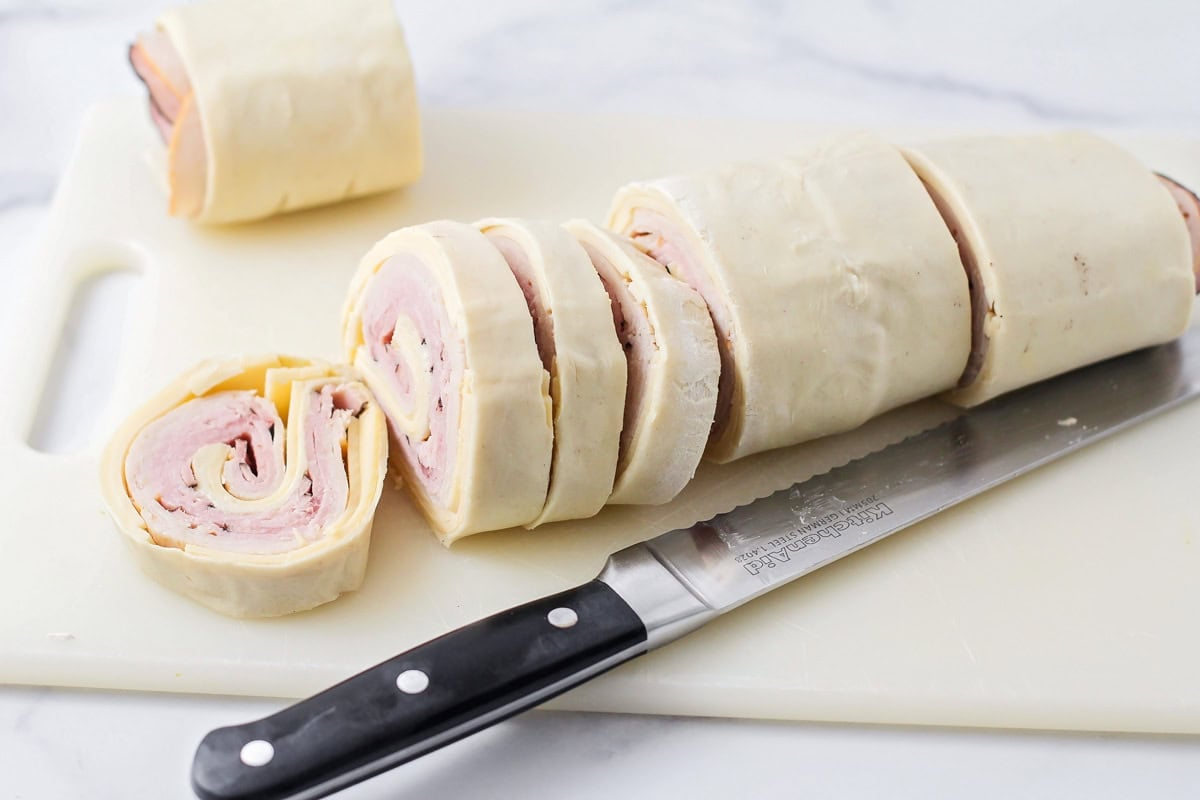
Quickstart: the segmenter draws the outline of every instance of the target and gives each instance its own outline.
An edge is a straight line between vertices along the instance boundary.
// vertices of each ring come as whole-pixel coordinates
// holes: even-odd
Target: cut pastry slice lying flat
[[[558,520],[587,518],[598,512],[610,497],[616,469],[626,395],[626,363],[614,328],[610,300],[584,248],[561,226],[549,222],[509,219],[491,219],[476,223],[508,263],[525,297],[533,324],[534,336],[542,365],[550,376],[554,445],[548,492],[544,509],[528,527]]]
[[[272,356],[205,362],[188,371],[129,418],[114,435],[101,460],[101,482],[106,505],[144,571],[164,585],[224,614],[244,617],[273,616],[314,608],[362,585],[373,517],[381,493],[387,458],[386,420],[367,389],[348,369],[316,361]]]
[[[564,226],[583,245],[610,298],[612,318],[627,361],[627,385],[615,482],[609,502],[615,504],[662,504],[674,498],[693,477],[704,451],[715,412],[720,365],[715,332],[704,301],[697,292],[624,239],[583,220],[573,220]]]
[[[815,143],[790,158],[737,164],[702,173],[628,185],[616,193],[607,227],[626,236],[698,291],[707,304],[716,328],[721,357],[720,389],[708,457],[719,462],[849,429],[891,408],[954,386],[968,357],[970,337],[969,289],[955,244],[924,188],[896,148],[873,136],[855,135]]]
[[[421,170],[421,148],[413,74],[402,32],[388,0],[256,0],[208,0],[165,12],[154,31],[138,36],[129,53],[131,65],[148,90],[151,117],[167,146],[171,214],[216,223],[243,221],[401,187],[417,179]]]
[[[959,244],[970,277],[974,315],[971,358],[951,401],[972,406],[1005,392],[1093,362],[1180,336],[1188,325],[1196,282],[1191,239],[1181,209],[1187,205],[1134,157],[1112,143],[1084,132],[1025,136],[964,137],[909,146],[904,153],[931,192]]]
[[[352,281],[343,321],[344,348],[348,359],[360,370],[388,417],[394,441],[393,458],[415,500],[445,543],[476,532],[529,524],[542,515],[549,481],[553,439],[549,377],[539,356],[526,300],[504,257],[477,227],[441,220],[396,231],[377,243],[366,255]]]

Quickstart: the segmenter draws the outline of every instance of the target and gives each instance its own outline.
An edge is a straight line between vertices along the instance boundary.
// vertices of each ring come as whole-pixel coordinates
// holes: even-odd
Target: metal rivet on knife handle
[[[420,670],[414,669],[410,669],[400,673],[397,677],[396,682],[397,687],[403,692],[407,694],[419,694],[425,691],[429,684],[429,678],[427,674]]]
[[[559,607],[551,610],[548,614],[547,618],[551,625],[557,628],[564,629],[572,627],[578,622],[578,615],[573,609],[564,607]]]
[[[240,759],[243,764],[252,767],[261,767],[269,763],[274,757],[275,753],[273,745],[269,742],[261,739],[248,741],[240,750]]]

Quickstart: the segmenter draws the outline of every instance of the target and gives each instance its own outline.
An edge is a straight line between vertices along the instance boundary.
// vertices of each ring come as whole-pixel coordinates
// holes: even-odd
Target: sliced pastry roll
[[[693,478],[706,446],[716,407],[720,362],[713,324],[702,298],[691,286],[670,275],[662,265],[645,255],[627,240],[584,220],[573,220],[564,226],[584,247],[608,294],[611,313],[626,358],[627,384],[615,482],[609,502],[615,504],[659,504],[669,502]]]
[[[184,374],[135,413],[116,431],[102,458],[101,484],[106,505],[144,571],[166,586],[222,613],[244,617],[275,616],[312,608],[359,587],[363,579],[373,517],[381,492],[387,457],[386,421],[366,387],[348,369],[316,361],[273,356],[204,362]]]
[[[721,358],[720,388],[708,457],[720,462],[852,428],[883,411],[954,386],[969,353],[970,308],[967,283],[955,244],[927,193],[896,148],[869,135],[852,135],[817,143],[788,158],[735,164],[707,172],[627,185],[614,198],[608,224],[697,290],[708,305],[716,329]]]
[[[414,181],[421,172],[421,148],[413,74],[403,34],[388,0],[255,0],[206,0],[165,12],[153,31],[140,35],[130,49],[131,64],[148,89],[151,115],[166,145],[171,214],[214,223],[242,221],[400,187]]]
[[[441,220],[396,231],[377,243],[366,255],[352,281],[343,320],[344,347],[348,359],[360,370],[388,417],[393,437],[392,457],[416,501],[445,543],[477,532],[533,523],[543,512],[549,481],[553,440],[549,378],[539,355],[525,298],[502,254],[476,226]]]
[[[1188,225],[1180,210],[1188,204],[1132,156],[1112,143],[1086,133],[966,137],[908,146],[906,156],[929,189],[960,246],[970,278],[974,317],[971,358],[951,399],[962,405],[975,405],[997,395],[1092,362],[1179,336],[1188,325],[1196,283]]]
[[[554,442],[548,492],[544,508],[528,527],[552,521],[591,517],[603,507],[611,494],[617,463],[626,394],[626,362],[614,328],[610,299],[583,246],[560,225],[541,221],[491,218],[477,224],[503,256],[523,292],[530,313],[539,357],[550,378]]]

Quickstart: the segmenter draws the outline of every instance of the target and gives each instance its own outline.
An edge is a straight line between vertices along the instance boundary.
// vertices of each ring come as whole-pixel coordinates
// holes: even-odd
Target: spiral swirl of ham
[[[396,231],[377,243],[365,256],[351,284],[343,321],[343,340],[347,359],[361,372],[388,417],[393,440],[392,457],[409,490],[437,533],[447,543],[472,533],[533,523],[543,511],[549,482],[553,440],[549,378],[539,355],[525,298],[503,256],[477,227],[451,221],[437,221]]]
[[[242,617],[273,616],[314,608],[362,585],[374,512],[381,493],[387,454],[386,422],[367,389],[348,369],[316,361],[272,356],[205,362],[184,374],[129,418],[112,438],[102,460],[102,486],[108,508],[145,570],[163,584],[223,613]]]
[[[627,241],[586,221],[576,219],[563,225],[583,245],[610,298],[612,318],[627,360],[627,386],[615,482],[609,504],[662,504],[674,498],[693,477],[705,449],[716,406],[720,361],[712,320],[699,293]]]

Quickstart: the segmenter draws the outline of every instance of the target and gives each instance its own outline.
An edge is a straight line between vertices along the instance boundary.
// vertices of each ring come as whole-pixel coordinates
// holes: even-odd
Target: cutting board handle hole
[[[78,452],[89,445],[115,387],[118,361],[124,341],[131,302],[144,276],[140,272],[120,264],[99,264],[88,270],[76,286],[60,329],[52,363],[40,393],[40,402],[26,441],[29,446],[43,453],[62,454]]]

